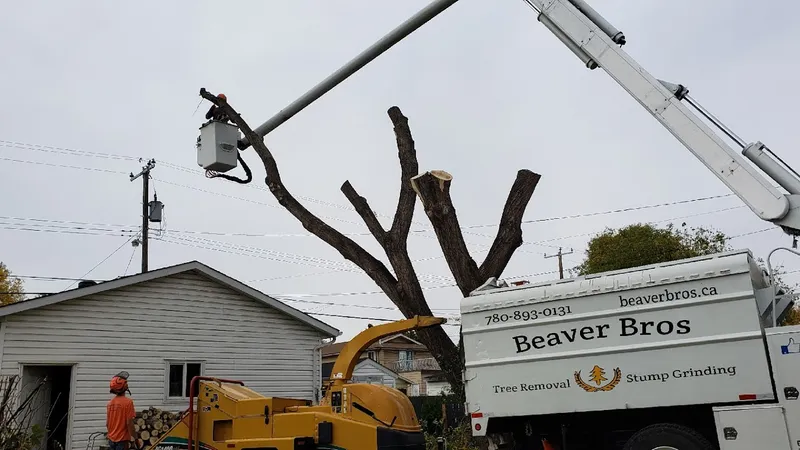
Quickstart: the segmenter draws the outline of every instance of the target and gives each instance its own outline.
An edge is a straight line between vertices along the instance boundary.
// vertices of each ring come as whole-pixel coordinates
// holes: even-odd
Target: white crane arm
[[[766,147],[759,142],[747,145],[688,96],[688,91],[685,87],[656,79],[619,47],[625,43],[625,36],[581,0],[525,0],[539,12],[539,21],[551,31],[591,69],[600,67],[647,110],[755,213],[762,219],[782,226],[787,233],[795,235],[800,234],[800,195],[800,178],[794,173],[775,162],[765,151]],[[744,148],[742,152],[791,194],[787,195],[781,192],[730,146],[698,116],[682,103],[684,99]]]

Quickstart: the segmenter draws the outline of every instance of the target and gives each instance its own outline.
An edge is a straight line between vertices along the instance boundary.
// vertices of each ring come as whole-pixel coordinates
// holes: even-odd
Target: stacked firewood
[[[146,450],[150,448],[161,436],[169,431],[180,419],[180,415],[167,411],[163,411],[157,408],[151,407],[137,413],[134,422],[134,427],[136,448]]]

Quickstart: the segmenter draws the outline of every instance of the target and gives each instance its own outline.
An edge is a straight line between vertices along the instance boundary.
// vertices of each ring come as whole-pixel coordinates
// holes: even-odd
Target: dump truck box
[[[697,404],[716,404],[775,399],[755,291],[766,286],[761,271],[748,250],[735,252],[540,284],[479,290],[463,300],[461,307],[466,364],[465,375],[468,412],[485,420],[490,418]]]

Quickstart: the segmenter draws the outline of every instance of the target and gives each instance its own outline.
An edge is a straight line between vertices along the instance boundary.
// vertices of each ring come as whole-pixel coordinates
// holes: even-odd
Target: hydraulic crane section
[[[788,166],[781,165],[770,156],[771,151],[761,142],[746,144],[687,94],[689,89],[653,77],[620,47],[626,43],[625,35],[581,0],[524,0],[539,13],[539,21],[552,32],[590,69],[601,67],[649,112],[762,219],[779,225],[789,234],[797,236],[800,232],[800,176]],[[683,104],[683,99],[744,149],[742,153],[790,194],[785,196],[729,146],[706,123]]]

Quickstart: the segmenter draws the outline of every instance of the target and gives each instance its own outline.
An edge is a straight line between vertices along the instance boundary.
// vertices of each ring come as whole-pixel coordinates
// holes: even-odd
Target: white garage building
[[[21,376],[23,391],[45,375],[48,379],[39,397],[46,407],[39,411],[50,411],[49,437],[61,442],[67,450],[84,450],[91,433],[104,431],[106,402],[110,399],[108,383],[112,376],[123,370],[130,373],[129,385],[137,411],[151,406],[173,411],[183,410],[188,406],[187,381],[197,374],[237,379],[264,395],[318,400],[321,382],[321,345],[339,334],[338,330],[203,264],[194,261],[0,307],[0,376]],[[44,426],[47,414],[40,414],[39,420]]]

